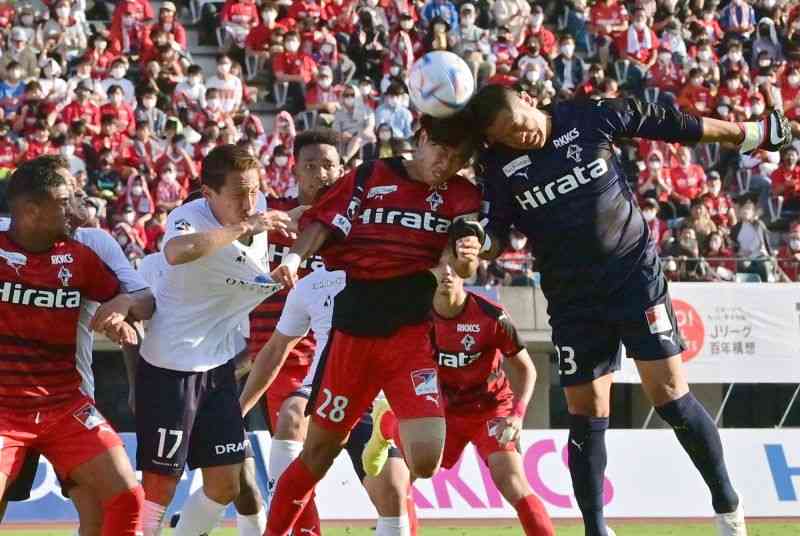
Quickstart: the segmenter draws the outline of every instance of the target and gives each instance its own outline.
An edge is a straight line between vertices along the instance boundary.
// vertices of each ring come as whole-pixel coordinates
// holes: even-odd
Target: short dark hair
[[[445,118],[437,118],[427,115],[422,115],[420,119],[420,132],[425,131],[430,141],[449,147],[462,149],[463,153],[472,155],[478,147],[480,140],[479,134],[474,127],[474,120],[469,110],[465,109],[453,115]]]
[[[201,75],[203,74],[203,70],[200,66],[196,64],[193,64],[188,67],[187,71],[187,75],[191,76],[200,74]]]
[[[261,169],[261,163],[243,148],[232,144],[226,144],[213,148],[204,159],[202,164],[201,183],[218,192],[224,184],[227,176],[230,172],[235,171],[243,172],[252,169]]]
[[[338,135],[334,130],[327,128],[317,128],[304,131],[296,136],[294,141],[293,154],[296,160],[299,156],[301,150],[305,147],[313,145],[330,145],[334,147],[338,147]]]
[[[111,84],[107,91],[107,94],[110,95],[117,93],[122,93],[123,91],[121,86],[117,84]]]
[[[233,62],[232,58],[229,54],[225,52],[221,52],[216,55],[216,63],[218,63],[225,59],[229,60],[229,61]]]
[[[513,98],[516,94],[515,90],[496,84],[483,86],[470,100],[468,104],[467,110],[475,123],[467,130],[475,130],[479,132],[483,135],[486,131],[494,122],[500,112],[504,110],[509,111],[513,109]]]
[[[9,180],[6,192],[8,203],[12,205],[21,198],[35,199],[43,199],[51,189],[66,184],[68,180],[57,171],[70,168],[67,161],[59,155],[44,155],[20,164],[12,174]]]

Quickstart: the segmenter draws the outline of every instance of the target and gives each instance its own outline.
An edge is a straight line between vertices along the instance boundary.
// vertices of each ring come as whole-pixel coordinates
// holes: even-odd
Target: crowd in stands
[[[340,133],[340,148],[347,170],[368,159],[411,155],[418,115],[409,102],[406,78],[414,60],[430,50],[450,50],[465,59],[479,84],[510,84],[528,92],[541,107],[563,99],[635,96],[649,102],[728,120],[754,120],[779,107],[790,119],[800,120],[800,4],[792,0],[541,0],[424,0],[189,0],[152,4],[147,0],[87,3],[83,0],[43,0],[40,6],[0,0],[0,176],[6,177],[20,161],[51,152],[65,155],[84,192],[94,225],[110,229],[132,262],[160,248],[167,213],[197,188],[203,157],[218,143],[237,143],[246,147],[263,162],[262,191],[271,198],[296,195],[291,148],[297,131],[315,126],[330,126]],[[735,147],[715,145],[688,147],[634,139],[617,147],[670,279],[683,281],[797,281],[800,274],[800,142],[779,154],[762,151],[742,157]],[[539,281],[524,236],[514,234],[509,249],[498,261],[482,265],[477,284],[532,285]],[[193,59],[186,27],[198,29],[200,46],[218,47],[214,72],[205,72]],[[263,102],[275,113],[270,129],[252,109]]]

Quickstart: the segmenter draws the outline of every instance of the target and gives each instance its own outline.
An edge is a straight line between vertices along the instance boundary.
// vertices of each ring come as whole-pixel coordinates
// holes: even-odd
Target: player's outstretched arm
[[[150,289],[143,289],[134,293],[120,294],[99,306],[90,323],[90,329],[99,332],[104,332],[111,327],[125,321],[128,316],[136,320],[147,320],[152,317],[155,306],[154,299]]]
[[[173,237],[168,240],[164,247],[165,258],[170,265],[184,264],[213,254],[222,248],[241,238],[267,231],[276,230],[287,232],[291,224],[291,217],[285,212],[273,210],[261,213],[256,213],[243,222],[224,226],[220,228],[208,231],[189,233]]]
[[[537,376],[536,370],[532,360],[526,349],[523,348],[520,352],[504,361],[504,366],[506,370],[514,397],[514,404],[511,416],[507,417],[502,430],[498,431],[498,438],[504,443],[517,440],[521,431],[525,413],[533,394]]]
[[[277,376],[287,357],[296,344],[303,337],[292,337],[282,334],[279,330],[275,330],[269,340],[259,352],[256,358],[244,388],[240,396],[240,403],[244,417],[255,405]]]
[[[282,284],[288,288],[292,288],[297,280],[297,272],[302,261],[317,252],[325,243],[333,232],[326,226],[320,222],[314,221],[308,225],[298,237],[291,248],[290,252],[285,256],[281,264],[272,271],[271,275],[273,280]]]

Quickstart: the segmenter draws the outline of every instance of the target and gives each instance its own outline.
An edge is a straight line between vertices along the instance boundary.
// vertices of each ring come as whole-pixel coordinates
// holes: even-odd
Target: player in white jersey
[[[185,505],[176,536],[203,534],[213,527],[228,504],[239,495],[241,470],[246,446],[233,362],[237,347],[236,327],[244,324],[251,309],[280,287],[269,280],[266,231],[277,228],[289,232],[290,215],[279,211],[258,212],[260,163],[242,148],[226,144],[213,149],[204,159],[201,178],[203,198],[184,204],[169,214],[163,252],[168,265],[155,291],[156,308],[140,350],[141,356],[136,373],[137,466],[142,470],[146,499],[142,517],[144,536],[160,534],[164,512],[170,502],[185,464],[203,471],[203,488]],[[260,535],[262,510],[253,516],[249,534]]]
[[[107,232],[99,228],[77,227],[73,234],[73,238],[87,246],[111,269],[119,280],[124,293],[103,305],[98,318],[116,314],[125,316],[128,312],[140,319],[148,318],[153,313],[153,299],[147,284],[137,273],[114,238]],[[94,400],[95,384],[92,370],[94,334],[91,323],[101,305],[90,300],[82,300],[76,342],[76,366],[82,378],[81,390],[90,398]],[[62,493],[70,498],[74,503],[79,515],[81,534],[100,534],[103,516],[101,503],[89,490],[69,482],[62,482]],[[31,452],[24,462],[23,469],[7,490],[0,507],[0,522],[4,514],[8,501],[23,501],[29,499],[39,463],[39,453]],[[80,191],[75,194],[76,202],[70,217],[72,225],[78,226],[85,221],[83,199],[85,195]],[[7,230],[10,222],[9,218],[0,218],[0,231]]]
[[[273,335],[259,353],[254,364],[240,398],[243,416],[254,406],[278,374],[286,359],[296,344],[312,331],[316,341],[316,347],[312,363],[302,387],[310,393],[313,387],[314,379],[327,343],[332,324],[334,297],[346,286],[346,275],[344,271],[329,271],[324,268],[319,268],[300,280],[290,292]],[[407,494],[410,484],[410,476],[399,451],[390,452],[390,459],[376,478],[365,475],[361,459],[361,453],[371,433],[372,423],[370,416],[366,415],[350,434],[346,448],[358,476],[368,493],[380,516],[375,531],[376,536],[407,536],[411,533],[407,509]],[[270,479],[278,479],[281,474],[270,474]]]

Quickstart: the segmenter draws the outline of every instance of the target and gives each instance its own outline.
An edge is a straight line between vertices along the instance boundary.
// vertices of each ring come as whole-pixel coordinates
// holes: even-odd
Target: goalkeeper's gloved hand
[[[449,228],[449,241],[454,255],[457,255],[456,250],[456,243],[461,239],[470,236],[476,236],[481,246],[481,251],[486,251],[487,236],[480,222],[476,221],[470,221],[463,219],[459,219],[452,223]]]
[[[781,111],[775,110],[765,117],[757,121],[737,123],[745,136],[740,146],[740,152],[744,154],[750,153],[758,149],[763,149],[767,151],[779,151],[792,142],[792,133],[790,123]]]

